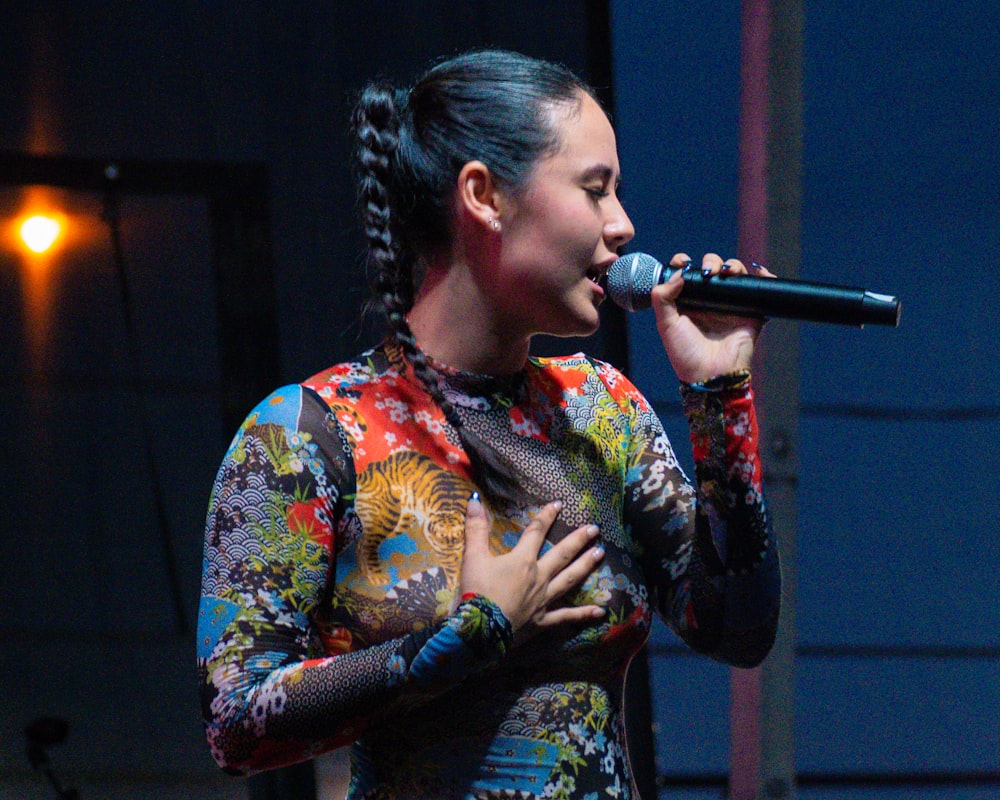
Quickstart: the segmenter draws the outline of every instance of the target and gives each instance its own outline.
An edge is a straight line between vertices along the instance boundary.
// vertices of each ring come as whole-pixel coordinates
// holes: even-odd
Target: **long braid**
[[[456,408],[445,396],[440,385],[440,376],[419,348],[405,316],[413,306],[415,290],[413,275],[415,260],[409,249],[402,246],[394,229],[391,193],[393,161],[400,144],[400,110],[395,90],[383,84],[374,84],[363,91],[352,120],[357,142],[358,190],[370,264],[374,268],[376,297],[384,312],[389,326],[405,357],[413,365],[414,372],[457,434],[470,461],[474,480],[487,499],[497,505],[517,504],[538,499],[535,495],[525,493],[524,479],[510,463],[473,432],[467,429]]]

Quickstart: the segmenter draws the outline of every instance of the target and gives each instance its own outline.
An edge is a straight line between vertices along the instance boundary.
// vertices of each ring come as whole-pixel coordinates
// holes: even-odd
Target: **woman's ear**
[[[460,208],[474,220],[495,233],[500,230],[500,218],[504,203],[503,192],[497,185],[489,169],[483,162],[474,160],[465,164],[459,173],[457,185],[457,198]]]

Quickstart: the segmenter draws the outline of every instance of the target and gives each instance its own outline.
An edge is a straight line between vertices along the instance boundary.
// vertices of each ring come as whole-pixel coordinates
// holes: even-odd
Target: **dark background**
[[[201,739],[192,664],[203,516],[211,479],[241,413],[280,381],[300,379],[360,350],[374,335],[358,318],[366,295],[345,136],[352,92],[378,73],[407,82],[434,57],[489,43],[566,62],[613,96],[628,209],[639,231],[634,247],[665,257],[677,250],[735,252],[739,76],[738,5],[564,2],[124,3],[3,3],[0,27],[0,237],[0,503],[0,798],[52,796],[25,758],[23,728],[31,720],[50,714],[69,720],[70,737],[51,751],[55,768],[85,797],[243,798],[248,785],[219,776]],[[996,315],[1000,229],[998,10],[993,2],[907,4],[838,2],[805,7],[802,277],[898,294],[904,300],[903,325],[897,330],[801,325],[800,440],[795,755],[804,797],[999,797],[1000,627],[998,518],[1000,410]],[[666,779],[725,774],[728,756],[727,670],[680,653],[667,633],[657,631],[650,657],[657,769]],[[675,388],[646,314],[624,320],[610,309],[601,334],[580,346],[625,366],[659,408],[680,453],[688,459]],[[77,232],[48,260],[25,260],[14,247],[11,224],[32,196],[24,165],[65,176],[41,198],[64,209]],[[719,796],[708,778],[704,787],[670,787],[671,797]],[[117,183],[102,180],[104,164],[122,169]]]

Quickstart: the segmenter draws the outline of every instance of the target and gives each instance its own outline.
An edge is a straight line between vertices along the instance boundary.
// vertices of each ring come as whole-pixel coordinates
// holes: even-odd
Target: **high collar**
[[[428,363],[438,376],[438,384],[447,400],[458,407],[482,411],[489,411],[499,407],[508,408],[524,400],[527,384],[527,371],[533,366],[530,358],[524,368],[512,374],[498,376],[459,370],[432,358],[424,353]],[[424,387],[411,364],[404,354],[401,345],[393,338],[388,338],[383,344],[383,349],[391,365],[409,381],[419,386]]]

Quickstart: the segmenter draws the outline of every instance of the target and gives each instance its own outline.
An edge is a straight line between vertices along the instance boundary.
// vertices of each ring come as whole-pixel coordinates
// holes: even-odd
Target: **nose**
[[[615,196],[613,205],[609,210],[609,215],[605,222],[604,229],[604,238],[609,249],[615,251],[630,241],[634,236],[635,232],[634,227],[619,199]]]

